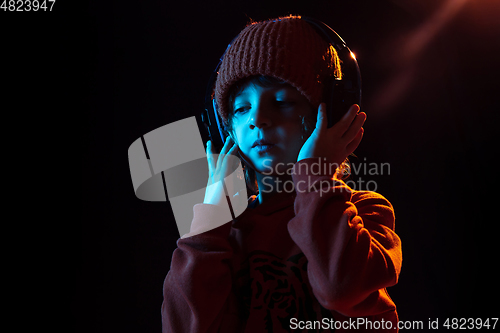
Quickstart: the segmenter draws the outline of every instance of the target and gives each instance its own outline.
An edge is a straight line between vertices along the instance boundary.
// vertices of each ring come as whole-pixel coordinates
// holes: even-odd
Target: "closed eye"
[[[237,108],[234,110],[235,115],[236,114],[241,114],[246,112],[251,108],[248,106],[245,106]]]

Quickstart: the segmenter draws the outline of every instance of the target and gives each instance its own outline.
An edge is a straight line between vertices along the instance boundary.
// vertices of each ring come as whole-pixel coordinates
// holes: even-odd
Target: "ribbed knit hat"
[[[218,72],[215,87],[215,96],[218,106],[218,111],[224,122],[228,120],[228,96],[231,86],[240,80],[253,75],[261,75],[272,76],[291,84],[306,97],[316,109],[321,101],[324,85],[327,79],[340,72],[339,61],[335,49],[328,44],[312,27],[309,23],[297,16],[290,16],[265,21],[252,23],[246,26],[234,40],[226,52]]]

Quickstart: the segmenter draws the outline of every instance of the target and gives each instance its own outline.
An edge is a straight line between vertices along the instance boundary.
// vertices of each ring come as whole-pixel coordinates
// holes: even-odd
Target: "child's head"
[[[239,81],[251,76],[260,75],[275,77],[293,86],[306,97],[316,110],[322,99],[324,84],[334,76],[341,79],[340,61],[334,48],[305,21],[298,16],[290,16],[265,21],[252,23],[245,27],[234,40],[226,52],[218,72],[215,88],[215,96],[218,107],[218,111],[224,121],[227,122],[229,109],[228,100],[229,93],[233,85]]]
[[[305,21],[295,16],[249,24],[234,40],[228,49],[220,66],[215,87],[215,96],[218,106],[218,111],[227,127],[239,146],[250,168],[258,172],[282,173],[294,163],[303,144],[314,128],[318,106],[322,101],[324,87],[327,81],[341,76],[340,61],[334,48],[327,42]],[[255,180],[251,172],[246,173],[252,189]],[[263,138],[265,144],[255,147],[255,141]]]

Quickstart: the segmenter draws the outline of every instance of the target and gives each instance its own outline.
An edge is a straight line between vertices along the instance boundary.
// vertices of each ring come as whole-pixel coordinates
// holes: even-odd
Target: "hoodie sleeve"
[[[232,321],[227,312],[227,308],[233,308],[232,278],[230,264],[234,252],[228,240],[232,224],[228,222],[216,228],[190,237],[180,238],[177,242],[177,249],[173,252],[170,270],[165,279],[163,289],[164,298],[162,306],[162,333],[173,332],[177,333],[188,332],[218,332],[222,326],[231,325]],[[217,211],[220,207],[204,204],[199,204],[194,206],[193,224],[201,224],[212,217],[220,216],[221,212]]]
[[[355,317],[376,315],[394,309],[394,304],[384,289],[397,283],[402,263],[401,241],[394,231],[395,216],[392,205],[382,196],[374,192],[358,192],[351,189],[343,182],[316,171],[324,169],[321,165],[315,169],[315,164],[319,164],[317,159],[310,158],[299,161],[294,165],[293,176],[297,194],[294,207],[296,216],[288,223],[288,230],[291,237],[304,253],[308,260],[308,275],[313,292],[322,306],[348,317]]]

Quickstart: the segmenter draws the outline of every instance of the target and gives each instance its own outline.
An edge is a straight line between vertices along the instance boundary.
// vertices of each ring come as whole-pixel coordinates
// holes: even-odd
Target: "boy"
[[[208,143],[207,152],[210,177],[214,183],[229,174],[231,156],[241,156],[249,182],[259,193],[249,198],[249,208],[234,221],[216,221],[221,206],[226,200],[222,187],[207,192],[203,204],[195,205],[191,230],[209,230],[202,233],[191,233],[178,240],[172,259],[171,269],[165,279],[162,315],[164,332],[289,332],[293,330],[324,331],[397,331],[397,315],[395,305],[385,289],[397,283],[402,261],[400,238],[394,233],[394,214],[392,206],[385,198],[374,192],[355,191],[346,186],[331,166],[340,167],[361,141],[366,115],[354,104],[340,121],[329,129],[326,124],[325,105],[321,101],[324,82],[333,75],[340,78],[341,68],[335,50],[306,22],[296,15],[250,24],[240,33],[226,53],[218,74],[215,88],[218,110],[230,135],[218,156]]]

